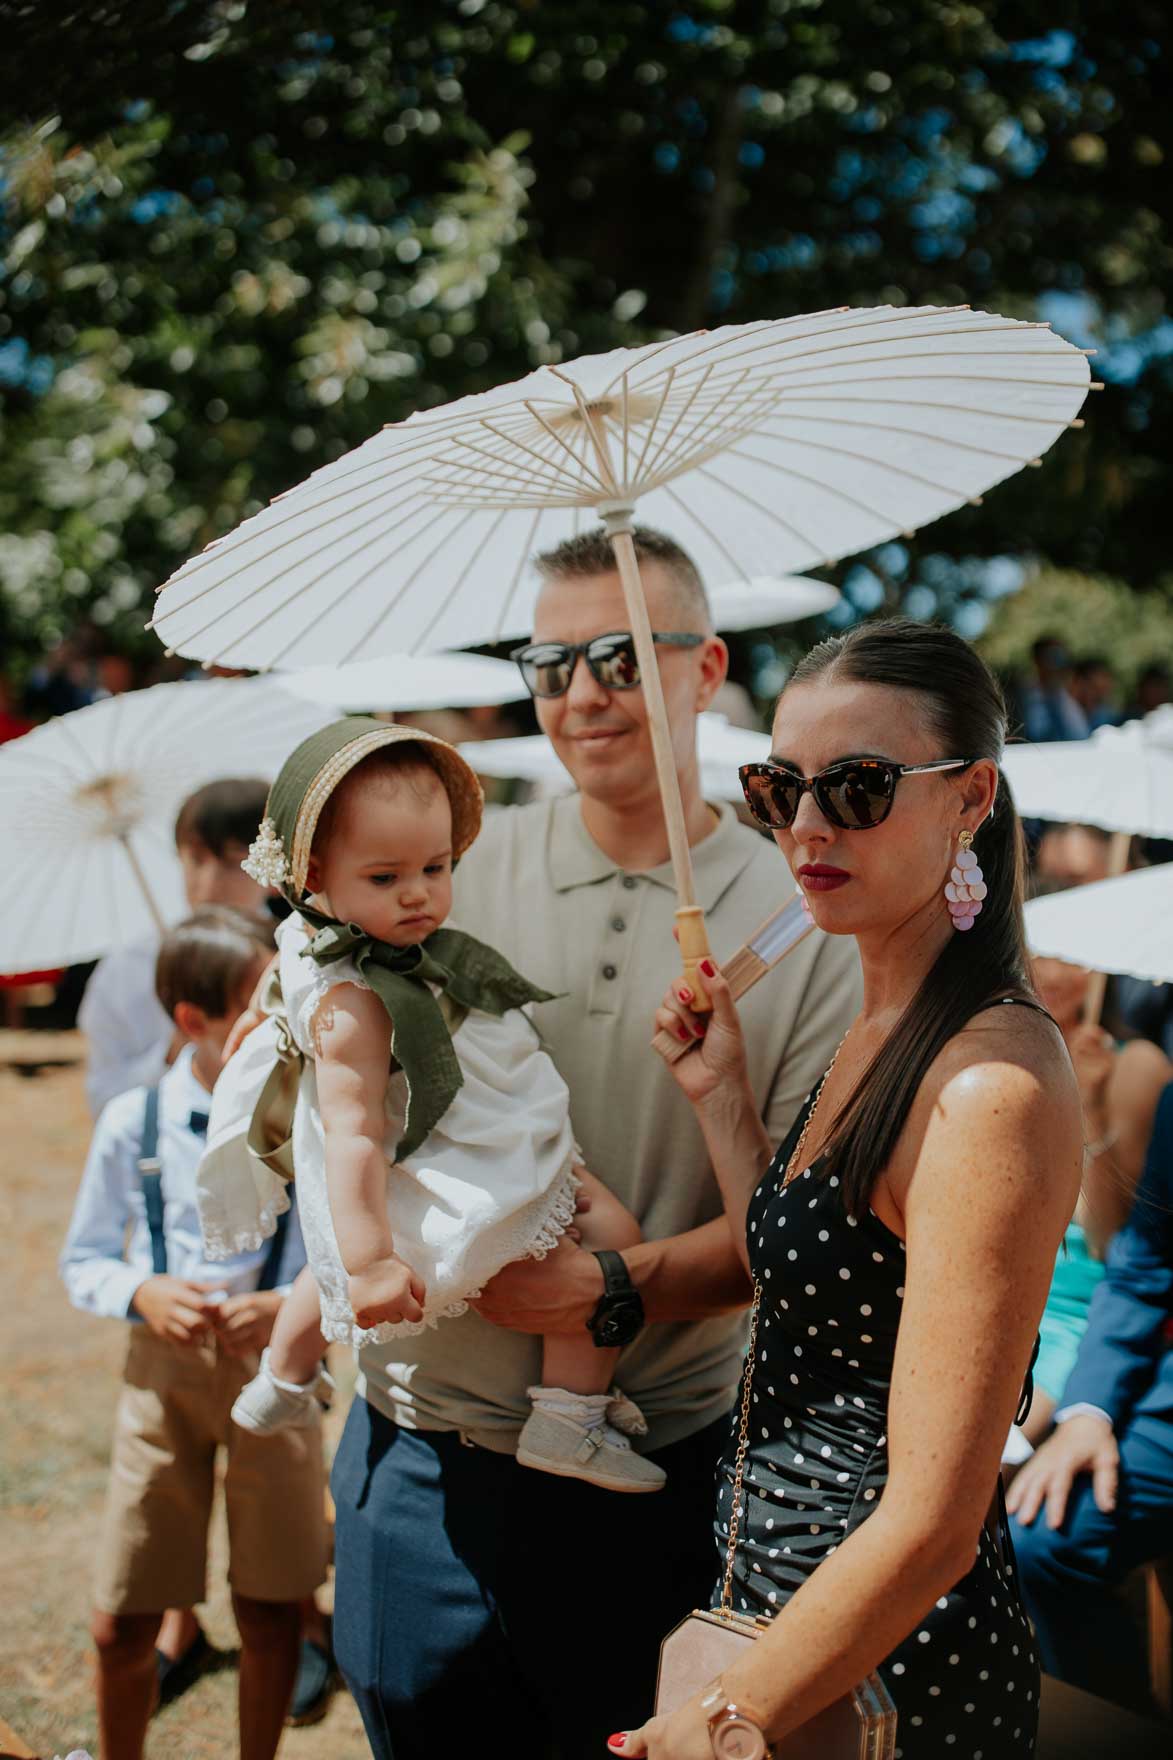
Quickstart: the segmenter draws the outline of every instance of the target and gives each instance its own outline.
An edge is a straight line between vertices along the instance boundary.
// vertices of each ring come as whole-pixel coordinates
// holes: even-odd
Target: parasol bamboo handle
[[[693,1011],[708,1012],[712,1004],[699,972],[700,962],[710,954],[703,913],[696,901],[690,849],[655,647],[631,532],[631,509],[604,510],[603,514],[621,580],[646,703],[655,764],[677,890],[678,906],[676,920],[685,980],[693,992]]]
[[[708,1012],[712,1005],[703,977],[699,969],[701,961],[710,958],[710,949],[703,911],[699,905],[679,906],[675,914],[675,928],[682,961],[683,979],[691,990],[695,999],[692,1005],[694,1012]]]
[[[1085,1023],[1094,1024],[1099,1022],[1103,1006],[1108,974],[1094,970],[1090,976],[1087,993],[1085,997],[1083,1018]],[[1126,871],[1132,835],[1125,831],[1116,831],[1111,836],[1106,878],[1118,877]]]
[[[118,839],[124,849],[133,874],[148,908],[149,912],[156,927],[161,934],[166,933],[166,925],[150,889],[145,873],[133,848],[128,833],[119,832]]]

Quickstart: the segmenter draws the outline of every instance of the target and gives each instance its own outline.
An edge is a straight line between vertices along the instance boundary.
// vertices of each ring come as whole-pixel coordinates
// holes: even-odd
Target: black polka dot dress
[[[858,1223],[845,1215],[835,1179],[808,1170],[783,1187],[784,1172],[806,1114],[806,1107],[750,1203],[747,1222],[750,1262],[762,1291],[745,1481],[746,1502],[735,1566],[734,1607],[769,1617],[876,1507],[887,1479],[887,1404],[904,1287],[904,1245],[870,1211]],[[996,1544],[984,1527],[975,1564],[878,1669],[899,1711],[896,1754],[906,1760],[1014,1760],[1034,1752],[1040,1675],[1033,1639],[1017,1590],[1007,1537],[1004,1541],[1005,1570]],[[717,1543],[724,1563],[735,1465],[738,1405],[731,1440],[718,1469]]]

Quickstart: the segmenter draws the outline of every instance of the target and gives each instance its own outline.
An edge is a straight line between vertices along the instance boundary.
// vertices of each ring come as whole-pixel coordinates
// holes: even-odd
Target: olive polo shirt
[[[672,930],[676,898],[670,864],[642,873],[623,872],[593,841],[582,822],[579,799],[571,794],[493,813],[457,870],[453,923],[496,948],[556,1000],[534,1006],[533,1018],[570,1091],[572,1124],[586,1164],[634,1212],[647,1240],[684,1233],[721,1214],[721,1197],[695,1116],[650,1044],[655,1010],[680,967]],[[360,1390],[377,1409],[405,1427],[461,1431],[478,1444],[511,1452],[529,1409],[525,1388],[540,1378],[541,1338],[495,1328],[472,1312],[421,1335],[360,1352]],[[804,1098],[825,1069],[859,1005],[861,981],[854,942],[814,933],[741,1002],[751,1084],[773,1143],[784,1138]],[[746,1315],[732,1314],[695,1322],[649,1324],[621,1357],[616,1382],[639,1403],[649,1424],[649,1447],[662,1447],[707,1425],[732,1405],[745,1343]],[[725,960],[792,891],[792,880],[776,848],[721,805],[713,831],[692,848],[696,887],[716,959]]]

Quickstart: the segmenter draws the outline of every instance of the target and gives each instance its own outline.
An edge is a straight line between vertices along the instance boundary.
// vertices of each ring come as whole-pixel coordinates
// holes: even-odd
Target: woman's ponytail
[[[983,910],[971,932],[953,934],[834,1123],[824,1159],[825,1170],[839,1178],[845,1209],[854,1216],[866,1210],[874,1181],[889,1162],[926,1072],[945,1046],[982,1008],[1005,996],[1030,996],[1022,910],[1025,856],[1021,825],[1001,771],[993,808],[973,844],[988,888]],[[837,678],[915,692],[926,708],[946,751],[1000,760],[1006,733],[1006,709],[998,683],[975,652],[952,631],[903,619],[865,625],[816,646],[797,667],[789,683],[804,683],[832,669]]]

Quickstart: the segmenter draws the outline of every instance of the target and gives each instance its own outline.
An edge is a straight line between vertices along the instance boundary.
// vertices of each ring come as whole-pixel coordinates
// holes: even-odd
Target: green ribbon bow
[[[464,1081],[445,1017],[429,984],[439,986],[454,1003],[498,1016],[527,1003],[553,1000],[552,995],[529,982],[493,949],[462,931],[442,927],[417,945],[401,949],[363,932],[357,925],[338,922],[301,903],[297,909],[316,932],[301,954],[323,967],[343,958],[351,958],[365,981],[384,1004],[392,1021],[392,1052],[407,1079],[408,1099],[404,1133],[396,1148],[397,1160],[415,1152],[449,1107]]]

